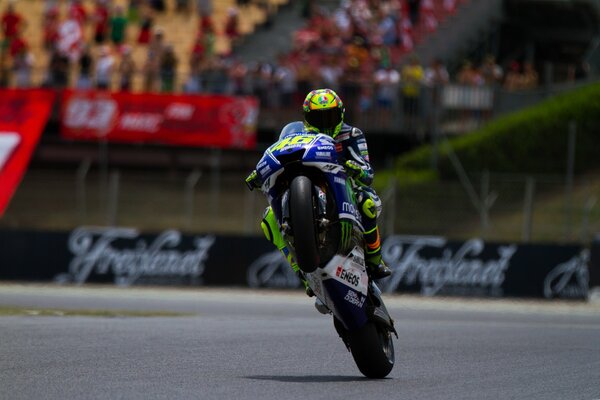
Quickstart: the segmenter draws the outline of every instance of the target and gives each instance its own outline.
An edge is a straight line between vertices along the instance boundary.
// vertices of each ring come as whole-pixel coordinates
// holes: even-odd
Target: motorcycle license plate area
[[[367,321],[365,309],[368,287],[368,277],[364,265],[362,250],[357,247],[346,257],[339,255],[335,256],[325,267],[307,275],[311,287],[316,296],[320,299],[349,330],[357,329],[363,326]]]

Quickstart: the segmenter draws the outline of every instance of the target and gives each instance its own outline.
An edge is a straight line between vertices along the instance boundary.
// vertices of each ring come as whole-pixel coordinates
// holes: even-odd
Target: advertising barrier
[[[158,234],[146,234],[130,228],[106,228],[80,227],[71,232],[0,231],[0,280],[71,282],[69,283],[104,282],[127,286],[136,284],[171,285],[243,286],[257,288],[297,288],[302,285],[281,254],[262,237],[199,235],[185,235],[175,230],[168,230]],[[449,241],[440,237],[391,236],[384,241],[383,256],[394,271],[391,277],[378,282],[384,292],[420,293],[426,296],[449,295],[484,297],[534,297],[552,299],[587,299],[589,286],[588,270],[589,250],[577,246],[486,243],[480,239],[461,241]]]
[[[0,104],[0,216],[2,216],[23,176],[49,117],[55,96],[53,92],[42,90],[16,90],[0,90],[1,99]]]
[[[258,112],[258,100],[253,97],[238,97],[214,95],[188,95],[138,94],[118,92],[88,91],[66,90],[61,105],[61,134],[63,138],[70,139],[95,140],[104,139],[108,141],[140,143],[144,142],[186,146],[203,146],[253,149],[256,142],[256,128]]]
[[[590,288],[600,287],[600,235],[597,235],[591,246],[589,270],[590,270]]]

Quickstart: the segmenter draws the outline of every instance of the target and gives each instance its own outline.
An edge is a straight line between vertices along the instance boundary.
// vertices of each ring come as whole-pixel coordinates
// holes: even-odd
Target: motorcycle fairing
[[[362,230],[361,218],[352,198],[352,191],[348,189],[347,178],[343,167],[337,163],[337,153],[335,147],[335,143],[331,137],[321,134],[298,133],[288,135],[268,148],[257,165],[256,170],[263,184],[261,188],[266,194],[278,220],[282,222],[282,202],[276,201],[282,194],[277,192],[276,182],[278,177],[286,170],[280,160],[297,157],[303,166],[315,168],[323,172],[329,187],[333,189],[340,220],[350,221]]]
[[[315,272],[305,275],[315,294],[344,325],[349,330],[360,329],[368,320],[368,314],[366,310],[366,302],[369,282],[366,270],[364,266],[363,250],[357,246],[346,256],[337,255],[330,260],[324,268],[319,268]]]

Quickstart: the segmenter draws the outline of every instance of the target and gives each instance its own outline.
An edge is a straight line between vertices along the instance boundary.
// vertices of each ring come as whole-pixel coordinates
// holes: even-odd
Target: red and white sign
[[[160,143],[185,146],[201,146],[231,148],[254,148],[256,141],[256,129],[258,110],[258,100],[252,97],[235,97],[211,95],[204,96],[116,93],[89,91],[67,91],[64,93],[61,114],[61,134],[64,138],[71,139],[97,140],[102,137],[109,141],[124,142],[141,142]]]
[[[44,127],[49,117],[55,96],[53,92],[42,90],[1,90],[0,95],[1,100],[0,105],[0,216],[2,216],[22,178],[26,170],[32,154],[36,147]]]

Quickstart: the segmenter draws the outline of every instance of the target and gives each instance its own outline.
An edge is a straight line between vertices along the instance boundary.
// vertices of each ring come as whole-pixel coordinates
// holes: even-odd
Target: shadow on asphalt
[[[243,377],[247,379],[264,380],[269,380],[281,382],[304,383],[310,382],[314,383],[325,382],[340,382],[363,381],[368,380],[367,378],[359,376],[342,376],[332,375],[328,376],[316,375],[294,376],[260,375],[255,376],[249,376]]]

